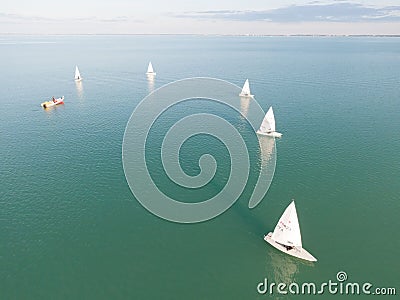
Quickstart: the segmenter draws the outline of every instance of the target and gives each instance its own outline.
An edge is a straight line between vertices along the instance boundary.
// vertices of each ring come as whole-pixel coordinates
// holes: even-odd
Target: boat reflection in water
[[[252,98],[246,97],[240,97],[240,111],[244,118],[246,118],[248,115],[249,107],[251,99]]]
[[[275,138],[266,136],[259,136],[259,140],[260,150],[261,165],[267,165],[271,163],[271,160],[276,151],[275,142]],[[274,162],[275,164],[275,159]]]
[[[259,143],[260,150],[259,163],[260,167],[260,171],[258,179],[256,186],[262,186],[262,189],[259,190],[255,189],[252,197],[249,202],[249,208],[254,208],[263,198],[267,192],[272,181],[274,175],[276,162],[276,149],[275,138],[267,136],[263,136],[257,135]],[[259,182],[262,181],[262,184]]]
[[[80,100],[84,99],[83,98],[84,91],[83,89],[83,85],[82,81],[75,81],[77,95]]]
[[[290,299],[291,294],[289,292],[286,294],[279,293],[277,290],[277,286],[280,284],[284,284],[286,288],[285,291],[287,291],[287,287],[294,282],[296,282],[296,274],[299,272],[297,262],[289,257],[282,254],[272,249],[271,248],[266,257],[265,276],[262,281],[258,284],[257,289],[259,294],[272,296],[275,299]]]
[[[154,91],[155,75],[153,74],[146,74],[147,77],[148,91],[150,94],[153,90]]]
[[[298,273],[298,267],[299,261],[291,257],[279,252],[274,249],[268,249],[270,250],[268,254],[270,259],[270,263],[272,268],[271,281],[278,283],[282,282],[286,284],[289,284],[295,281],[296,273]]]
[[[301,291],[302,287],[299,283],[298,275],[301,273],[300,269],[304,266],[308,268],[315,265],[311,262],[297,259],[280,252],[275,249],[270,248],[266,257],[265,274],[265,278],[258,283],[257,290],[260,295],[268,295],[273,296],[273,299],[293,299],[293,293],[297,294]],[[280,289],[284,293],[279,293],[277,289],[278,285],[281,285]]]

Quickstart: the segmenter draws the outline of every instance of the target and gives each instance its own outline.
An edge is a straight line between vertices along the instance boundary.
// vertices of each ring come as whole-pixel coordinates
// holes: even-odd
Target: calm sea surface
[[[1,77],[0,94],[0,299],[271,299],[304,299],[302,295],[261,295],[257,293],[257,284],[266,278],[273,283],[314,282],[318,284],[334,280],[338,271],[346,271],[349,282],[370,282],[375,287],[395,287],[400,294],[399,228],[400,220],[400,38],[253,37],[177,36],[0,36]],[[248,77],[255,97],[265,111],[273,104],[278,130],[284,135],[277,143],[277,162],[275,176],[269,191],[259,206],[251,210],[246,207],[253,188],[250,183],[237,203],[224,214],[208,222],[186,225],[169,222],[152,215],[135,200],[124,177],[121,154],[124,131],[132,111],[149,92],[175,80],[198,76],[221,78],[241,86]],[[317,263],[306,263],[282,254],[263,241],[263,234],[272,230],[291,198],[295,198],[305,247],[319,259]],[[201,201],[222,189],[229,174],[229,155],[221,143],[205,136],[196,136],[183,145],[181,162],[183,169],[192,176],[198,173],[198,158],[209,151],[219,163],[219,172],[210,185],[187,201]],[[200,106],[195,103],[175,107],[159,121],[160,132],[182,117],[182,112],[214,112],[239,124],[241,119],[212,102]],[[153,142],[147,161],[160,187],[172,196],[178,192],[159,166],[158,140]],[[44,111],[39,105],[42,101],[65,95],[65,105]],[[241,132],[256,149],[259,145],[249,127],[242,124]],[[154,82],[149,82],[144,74],[150,59],[157,73]],[[79,66],[84,81],[77,85],[73,79],[75,65]],[[252,168],[251,183],[257,178],[257,168]],[[257,160],[257,150],[250,154]]]

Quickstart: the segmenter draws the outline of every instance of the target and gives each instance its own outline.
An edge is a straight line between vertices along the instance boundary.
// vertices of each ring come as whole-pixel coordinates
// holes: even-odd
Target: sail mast
[[[247,78],[242,89],[242,93],[248,95],[250,94],[250,91],[249,82]]]
[[[247,78],[243,86],[241,93],[240,92],[239,96],[248,97],[252,97],[250,90],[249,81]]]
[[[302,247],[301,234],[298,220],[297,213],[294,201],[288,206],[279,220],[275,228],[271,238],[277,242],[284,245]]]
[[[151,62],[149,62],[147,73],[153,73],[154,72],[153,67]]]
[[[76,65],[75,74],[75,80],[81,80],[81,76],[78,68]]]
[[[270,126],[270,131],[275,131],[275,119],[273,111],[272,106],[271,106],[268,111],[265,117],[267,119]]]
[[[156,71],[155,73],[151,62],[151,60],[148,65],[147,71],[146,74],[149,75],[156,75]]]

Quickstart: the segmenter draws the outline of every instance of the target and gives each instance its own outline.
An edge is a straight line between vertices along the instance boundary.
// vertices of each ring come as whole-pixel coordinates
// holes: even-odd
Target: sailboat
[[[285,253],[304,260],[311,261],[317,261],[317,259],[313,256],[306,250],[302,246],[301,235],[294,199],[289,206],[288,206],[279,220],[273,232],[269,232],[268,234],[264,236],[264,240],[270,244],[277,249]]]
[[[156,75],[156,71],[155,73],[151,62],[149,62],[148,68],[146,74],[149,75]]]
[[[75,81],[81,81],[82,79],[82,78],[79,71],[78,67],[76,65],[75,74]]]
[[[283,135],[280,133],[275,131],[275,119],[272,107],[272,105],[267,112],[258,131],[257,130],[257,134],[270,136],[273,137],[279,138]]]
[[[249,81],[247,78],[243,86],[241,93],[240,92],[239,96],[244,97],[253,97],[253,95],[251,95],[249,83]]]

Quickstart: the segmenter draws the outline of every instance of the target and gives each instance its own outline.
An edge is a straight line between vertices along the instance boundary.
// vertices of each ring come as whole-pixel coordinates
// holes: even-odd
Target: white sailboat
[[[270,136],[273,137],[279,138],[283,135],[280,133],[275,131],[275,119],[272,107],[272,105],[267,112],[258,131],[257,130],[257,134]]]
[[[82,79],[82,78],[79,71],[78,67],[76,65],[75,72],[75,78],[74,76],[75,80],[76,81],[81,81]]]
[[[306,250],[302,246],[301,234],[298,219],[295,204],[293,200],[289,206],[288,206],[279,220],[273,232],[269,232],[268,234],[264,236],[264,240],[270,244],[277,249],[285,253],[304,260],[311,261],[317,261],[317,259],[313,256]]]
[[[148,67],[146,74],[149,75],[156,75],[156,71],[155,73],[151,62],[149,62]]]
[[[253,97],[253,95],[251,95],[249,83],[249,81],[247,78],[243,86],[241,93],[240,92],[239,96],[244,97]]]

